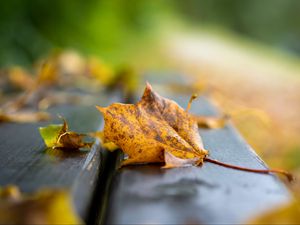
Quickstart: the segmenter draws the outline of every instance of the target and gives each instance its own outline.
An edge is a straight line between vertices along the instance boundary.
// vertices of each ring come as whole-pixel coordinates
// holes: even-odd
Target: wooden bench
[[[132,166],[121,169],[117,169],[123,156],[120,152],[109,153],[101,148],[100,143],[96,142],[89,153],[85,154],[80,153],[67,155],[55,150],[46,150],[37,128],[48,123],[24,124],[0,123],[0,185],[14,184],[20,186],[22,191],[31,192],[43,187],[61,187],[70,189],[76,209],[80,216],[89,224],[171,224],[242,223],[254,215],[266,211],[283,203],[289,201],[290,197],[284,185],[273,175],[263,175],[233,170],[206,163],[200,168],[193,167],[172,169],[161,169],[159,165]],[[240,136],[230,122],[225,128],[212,130],[200,130],[206,149],[210,150],[211,157],[229,163],[254,168],[267,168],[264,163]],[[72,130],[83,132],[99,130],[103,125],[100,115],[94,106],[61,106],[50,109],[53,114],[60,113],[67,119]],[[193,103],[192,112],[203,115],[217,115],[219,111],[205,98],[201,98]],[[189,96],[167,92],[161,94],[175,100],[184,107],[188,103]],[[102,99],[95,100],[95,104],[108,106],[111,102],[122,101],[120,94],[113,97],[103,95]],[[151,83],[155,83],[156,77]],[[160,84],[165,83],[160,80]]]
[[[100,146],[98,141],[93,145],[90,152],[86,153],[82,152],[65,153],[59,150],[47,149],[39,133],[38,127],[46,125],[50,123],[62,123],[58,118],[53,121],[23,124],[9,123],[0,123],[0,185],[3,186],[10,184],[18,185],[23,192],[33,192],[44,187],[65,188],[70,190],[72,194],[75,207],[80,216],[86,221],[92,220],[93,210],[93,199],[96,194],[100,182],[99,177],[102,176],[103,167],[107,156],[104,151],[100,151]],[[89,106],[71,105],[58,106],[48,109],[55,119],[58,113],[67,119],[71,130],[82,133],[94,131],[102,129],[103,123],[101,116],[95,106],[97,104],[109,104],[115,101],[121,101],[120,95],[111,94],[109,97],[103,94],[94,98],[94,105]]]

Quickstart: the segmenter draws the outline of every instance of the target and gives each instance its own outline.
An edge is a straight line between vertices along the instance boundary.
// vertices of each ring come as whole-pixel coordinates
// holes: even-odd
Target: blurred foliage
[[[164,25],[168,30],[171,26],[174,31],[178,28],[173,24],[174,20],[183,21],[187,24],[202,25],[215,25],[227,28],[270,44],[288,49],[295,52],[300,53],[300,46],[298,41],[300,37],[300,22],[299,17],[300,1],[296,0],[191,0],[184,1],[178,0],[151,1],[143,0],[112,0],[108,1],[100,0],[83,1],[79,0],[54,0],[50,1],[34,0],[13,0],[9,1],[1,1],[0,6],[0,66],[7,66],[13,64],[30,65],[39,57],[47,53],[54,48],[73,48],[84,53],[99,55],[112,62],[125,63],[133,52],[141,51],[138,46],[146,48],[145,41],[158,36],[159,31]]]
[[[189,0],[183,1],[177,0],[178,5],[177,9],[190,21],[197,24],[201,23],[210,25],[212,24],[227,28],[236,32],[256,39],[263,42],[300,54],[300,44],[298,40],[300,39],[300,18],[299,14],[300,8],[300,1],[296,0],[212,0]]]
[[[123,52],[127,49],[134,49],[138,41],[149,35],[148,33],[153,30],[155,22],[159,21],[157,11],[166,12],[165,6],[167,2],[145,1],[134,0],[126,1],[119,0],[107,1],[103,1],[91,0],[87,1],[75,0],[70,1],[66,0],[54,0],[50,1],[30,0],[14,0],[10,1],[1,1],[0,6],[0,60],[2,65],[7,65],[14,63],[29,65],[37,58],[55,47],[60,48],[73,48],[81,51],[85,53],[105,55],[109,60],[114,61]],[[123,58],[126,62],[126,56],[122,55]]]

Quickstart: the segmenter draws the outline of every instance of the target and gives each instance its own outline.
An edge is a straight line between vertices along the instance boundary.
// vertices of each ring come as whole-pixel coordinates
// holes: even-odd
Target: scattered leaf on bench
[[[135,104],[128,104],[114,103],[107,107],[103,107],[97,106],[98,110],[104,115],[105,124],[102,139],[108,142],[112,142],[121,148],[121,150],[127,154],[129,158],[122,162],[121,166],[142,163],[148,163],[165,162],[164,168],[169,168],[189,166],[200,166],[204,161],[228,168],[244,171],[267,174],[272,173],[279,173],[284,175],[291,181],[294,177],[289,173],[279,169],[254,169],[237,166],[221,162],[207,157],[208,151],[204,149],[202,141],[198,131],[198,122],[197,117],[188,113],[192,102],[197,96],[193,95],[189,102],[186,110],[182,109],[177,103],[166,98],[163,98],[153,91],[151,86],[148,83],[141,100]],[[208,128],[223,126],[223,122],[225,118],[219,120],[213,119],[209,120],[206,118],[201,122],[206,124]]]
[[[0,186],[0,198],[1,200],[5,199],[9,199],[13,200],[16,199],[16,200],[20,199],[21,194],[19,189],[17,189],[19,188],[13,185],[9,185],[4,188],[1,188]]]
[[[86,63],[87,71],[89,71],[89,75],[94,79],[94,82],[99,83],[103,85],[108,85],[114,77],[114,72],[111,67],[104,63],[98,58],[94,57],[90,57],[87,61]]]
[[[40,127],[39,130],[42,137],[47,147],[55,148],[68,149],[72,149],[89,148],[91,147],[92,143],[88,143],[83,141],[83,138],[87,135],[83,134],[79,134],[68,130],[68,126],[67,122],[63,119],[63,124],[53,124],[49,125],[46,127]]]
[[[33,76],[32,76],[23,69],[20,67],[12,67],[9,71],[9,77],[10,83],[14,86],[23,90],[28,90],[34,86],[35,84],[35,82]]]
[[[40,112],[26,111],[21,111],[13,113],[9,113],[1,112],[0,110],[0,122],[8,122],[27,123],[31,123],[36,122],[49,120],[50,116],[47,112],[43,112],[39,111]]]
[[[59,82],[58,65],[58,55],[52,55],[42,64],[39,72],[36,78],[35,83],[36,81],[35,87],[32,88],[35,89],[41,85],[45,86],[49,86],[54,85]]]
[[[223,128],[226,124],[229,118],[229,116],[228,115],[224,115],[220,117],[208,116],[198,116],[194,115],[195,119],[197,122],[199,128],[206,128],[210,129]]]
[[[98,107],[99,111],[103,113],[105,122],[104,133],[104,137],[107,142],[113,142],[123,150],[130,158],[123,162],[124,165],[139,163],[144,163],[165,162],[165,151],[180,159],[194,159],[192,160],[183,160],[181,164],[176,164],[178,167],[193,163],[199,165],[202,163],[204,158],[208,153],[204,148],[199,134],[197,124],[193,117],[183,109],[175,102],[160,96],[156,93],[152,91],[152,87],[148,83],[143,96],[137,104],[127,104],[115,103],[106,108]]]
[[[29,195],[21,194],[19,190],[16,186],[8,186],[0,189],[0,224],[83,224],[82,220],[77,216],[72,206],[70,194],[66,190],[54,189],[42,189],[35,193]]]

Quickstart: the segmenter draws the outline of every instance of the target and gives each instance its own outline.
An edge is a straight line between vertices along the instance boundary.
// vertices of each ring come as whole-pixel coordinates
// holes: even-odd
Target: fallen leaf
[[[20,112],[23,108],[37,108],[39,102],[47,96],[47,91],[51,85],[52,86],[58,83],[57,61],[55,57],[49,59],[42,65],[38,74],[33,80],[27,82],[29,75],[25,75],[18,71],[11,72],[11,78],[17,82],[22,83],[22,82],[26,83],[26,88],[23,93],[1,106],[3,112],[7,114]]]
[[[141,100],[135,104],[130,104],[114,103],[107,107],[103,107],[97,106],[98,110],[103,114],[105,123],[103,133],[101,138],[107,142],[112,142],[121,148],[122,151],[128,155],[128,159],[122,162],[121,166],[133,164],[165,162],[164,168],[169,168],[201,165],[204,161],[228,168],[250,172],[267,174],[272,173],[279,173],[284,175],[291,181],[294,177],[289,173],[279,169],[254,169],[237,166],[221,162],[217,160],[208,158],[208,151],[204,149],[202,141],[198,131],[198,122],[196,117],[188,112],[192,102],[197,96],[193,95],[189,102],[186,110],[182,109],[176,102],[162,97],[153,91],[151,86],[148,83]],[[216,123],[209,127],[215,127],[220,124]]]
[[[0,224],[83,224],[82,220],[76,214],[73,208],[71,201],[71,197],[68,191],[59,189],[44,189],[40,190],[35,193],[29,195],[21,194],[17,186],[9,186],[0,189]]]
[[[84,105],[91,105],[92,99],[93,101],[92,97],[88,96],[82,96],[69,94],[68,92],[57,92],[59,91],[51,92],[49,91],[45,97],[41,99],[38,103],[38,109],[43,110],[45,110],[56,105],[64,105],[62,104],[77,105],[79,104]]]
[[[229,119],[229,117],[228,115],[224,115],[220,117],[208,116],[198,116],[194,115],[195,119],[197,122],[199,128],[205,128],[210,129],[223,128],[226,124]]]
[[[9,199],[14,200],[20,199],[21,194],[19,189],[17,189],[19,188],[13,185],[9,185],[4,188],[1,188],[0,186],[0,198],[1,200],[5,199]]]
[[[12,67],[9,71],[9,79],[10,81],[14,86],[19,88],[23,90],[28,90],[32,88],[35,84],[35,82],[32,76],[26,72],[26,71],[19,67]]]
[[[50,116],[47,112],[38,112],[26,111],[22,111],[11,113],[0,112],[0,122],[8,122],[27,123],[31,123],[36,122],[49,120]]]
[[[90,148],[92,144],[93,143],[84,142],[83,139],[86,135],[84,134],[80,134],[68,130],[68,125],[65,119],[63,119],[63,124],[51,124],[46,127],[40,127],[39,130],[42,137],[47,147],[53,148],[70,149]]]
[[[139,83],[139,77],[135,70],[131,67],[127,65],[123,65],[123,66],[119,68],[115,74],[114,79],[111,80],[109,84],[107,84],[108,91],[109,90],[119,90],[121,89],[124,93],[125,98],[129,99],[132,98]]]
[[[35,81],[35,86],[31,89],[35,89],[41,85],[46,86],[51,85],[49,86],[57,84],[59,80],[58,67],[58,55],[55,54],[55,55],[50,56],[41,66]]]
[[[39,130],[42,137],[47,147],[52,147],[56,146],[58,138],[61,134],[65,132],[65,129],[62,127],[65,125],[61,124],[51,124],[46,127],[40,127]]]
[[[197,165],[203,164],[203,159],[208,153],[203,147],[202,141],[198,131],[197,123],[191,115],[183,109],[175,102],[160,96],[156,93],[152,91],[152,88],[148,83],[143,96],[137,104],[127,104],[115,103],[106,108],[98,107],[99,111],[103,113],[105,122],[104,131],[104,137],[107,142],[113,142],[123,150],[129,157],[122,165],[141,163],[166,162],[165,157],[165,151],[173,155],[178,158],[185,159],[193,159]],[[192,162],[184,160],[178,166],[184,166],[188,165]]]
[[[96,57],[92,57],[87,60],[87,69],[92,78],[94,78],[94,81],[99,82],[99,84],[104,85],[108,85],[114,78],[114,73],[112,69],[97,58]]]

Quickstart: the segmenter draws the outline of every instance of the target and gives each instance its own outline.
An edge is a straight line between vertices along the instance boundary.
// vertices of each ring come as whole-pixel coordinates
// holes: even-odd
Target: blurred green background
[[[87,1],[77,0],[12,0],[0,2],[0,66],[7,66],[12,64],[29,65],[39,57],[45,55],[54,48],[73,48],[85,54],[92,54],[99,55],[112,63],[129,62],[131,55],[138,51],[147,51],[147,44],[159,38],[162,31],[169,30],[176,31],[183,27],[187,26],[195,28],[200,27],[216,27],[220,29],[225,29],[294,54],[300,54],[300,0],[167,0],[152,1],[134,0],[91,0]]]

